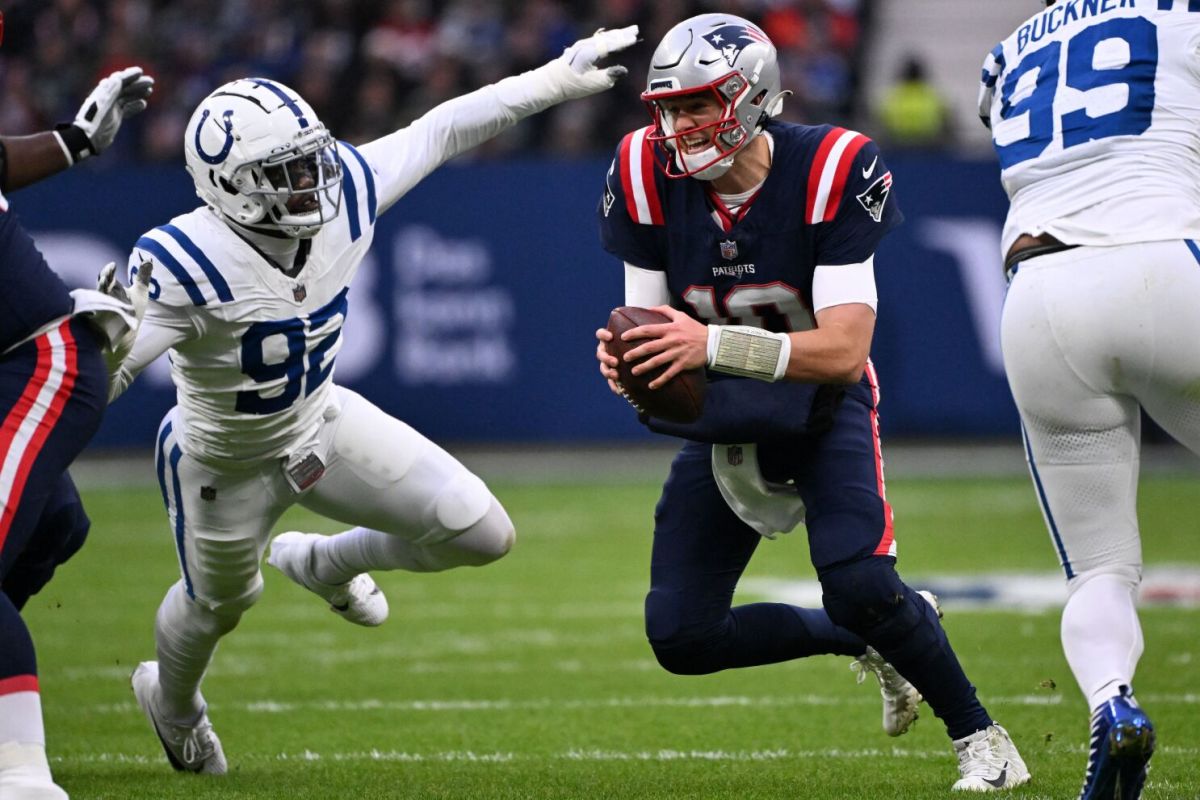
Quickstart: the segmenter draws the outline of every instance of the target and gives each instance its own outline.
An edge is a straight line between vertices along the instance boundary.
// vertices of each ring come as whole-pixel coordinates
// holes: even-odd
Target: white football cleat
[[[1021,785],[1030,780],[1030,773],[1006,730],[998,724],[994,724],[985,729],[953,742],[959,764],[960,779],[953,784],[952,791],[992,792]]]
[[[157,661],[140,662],[131,677],[131,683],[137,702],[149,720],[162,745],[169,762],[175,770],[204,774],[221,775],[227,773],[227,765],[221,744],[208,719],[206,709],[201,711],[199,718],[190,724],[181,724],[168,720],[158,711],[156,698],[159,692]]]
[[[882,726],[887,735],[895,737],[906,733],[919,716],[918,711],[923,696],[877,651],[868,645],[866,653],[850,664],[851,670],[857,672],[857,683],[863,683],[868,673],[873,673],[878,681],[883,702],[882,715]],[[937,597],[928,591],[918,591],[933,608],[940,619],[942,615]]]
[[[323,536],[293,531],[278,534],[272,541],[267,562],[294,582],[325,599],[335,613],[354,624],[371,627],[380,625],[387,619],[389,611],[387,598],[369,575],[363,572],[345,583],[334,585],[323,583],[316,578],[312,568],[313,545]]]

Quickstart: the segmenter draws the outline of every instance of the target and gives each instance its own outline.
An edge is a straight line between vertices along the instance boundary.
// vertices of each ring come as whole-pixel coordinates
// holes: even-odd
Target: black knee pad
[[[834,568],[820,575],[824,608],[833,622],[861,636],[883,625],[892,625],[903,621],[896,616],[912,616],[911,625],[915,626],[920,621],[920,608],[909,600],[910,589],[903,583],[894,568],[894,558],[874,556]]]

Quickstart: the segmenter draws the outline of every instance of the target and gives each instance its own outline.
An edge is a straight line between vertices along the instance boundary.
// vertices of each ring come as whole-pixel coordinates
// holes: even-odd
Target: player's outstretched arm
[[[144,74],[140,67],[131,67],[112,74],[101,80],[85,100],[73,122],[59,126],[54,130],[21,137],[0,137],[0,142],[3,146],[0,173],[0,190],[14,190],[41,180],[60,171],[89,156],[98,154],[111,145],[123,120],[144,110],[153,88],[154,79]]]
[[[522,119],[568,100],[586,97],[611,88],[627,70],[621,65],[602,66],[598,63],[611,54],[625,49],[637,41],[637,25],[624,28],[599,31],[567,48],[562,55],[539,68],[505,79],[439,105],[405,128],[362,146],[360,150],[377,174],[380,212],[385,210],[442,163],[492,138]]]

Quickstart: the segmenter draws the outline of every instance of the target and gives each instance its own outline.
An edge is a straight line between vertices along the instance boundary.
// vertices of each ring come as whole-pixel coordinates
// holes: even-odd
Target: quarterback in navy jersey
[[[67,469],[98,428],[106,405],[108,375],[135,334],[148,289],[143,282],[131,296],[114,278],[115,264],[102,271],[101,291],[72,290],[53,272],[0,193],[0,353],[0,556],[0,798],[7,800],[65,800],[67,794],[53,781],[47,761],[36,658],[32,637],[19,611],[84,543],[91,525]],[[154,81],[133,66],[104,78],[86,100],[73,124],[22,137],[0,136],[0,191],[10,191],[35,183],[105,149],[113,140],[124,118],[144,109]]]
[[[655,124],[624,136],[607,177],[599,211],[602,244],[625,263],[625,304],[661,310],[672,321],[626,331],[625,340],[644,340],[625,356],[637,374],[663,365],[654,389],[684,369],[707,367],[709,382],[703,415],[687,425],[641,415],[650,429],[683,438],[655,512],[650,590],[645,603],[646,634],[661,666],[676,674],[701,674],[822,654],[852,655],[861,680],[873,672],[884,696],[883,727],[890,736],[907,732],[923,698],[946,725],[960,764],[955,790],[992,791],[1025,783],[1030,776],[1011,739],[980,704],[945,635],[935,597],[909,588],[897,575],[891,507],[886,500],[877,414],[879,386],[868,356],[877,303],[873,260],[878,242],[903,219],[892,193],[892,178],[874,142],[860,133],[833,126],[801,126],[774,120],[787,93],[780,88],[775,48],[758,26],[726,14],[705,14],[684,21],[667,33],[652,57],[645,93]],[[761,539],[790,531],[803,522],[823,592],[823,608],[807,609],[777,603],[730,606],[737,582]],[[604,348],[612,334],[597,330],[600,372],[620,394],[615,360]]]

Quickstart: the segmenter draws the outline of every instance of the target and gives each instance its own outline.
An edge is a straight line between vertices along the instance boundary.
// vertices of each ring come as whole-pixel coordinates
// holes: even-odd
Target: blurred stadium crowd
[[[785,117],[797,121],[847,122],[855,110],[859,47],[870,0],[445,0],[11,0],[3,5],[5,33],[0,55],[0,130],[9,136],[33,132],[73,118],[80,100],[101,76],[128,65],[141,64],[159,82],[148,112],[135,119],[105,161],[174,161],[182,156],[182,132],[193,108],[211,89],[235,77],[266,76],[291,85],[310,101],[336,136],[355,143],[372,140],[410,122],[438,103],[500,78],[539,66],[597,28],[640,24],[643,43],[623,60],[631,74],[615,91],[552,109],[494,140],[471,157],[537,153],[568,157],[609,152],[624,133],[649,121],[639,97],[653,45],[675,23],[699,12],[720,11],[741,15],[759,23],[779,47],[784,86],[797,94],[785,107]]]

